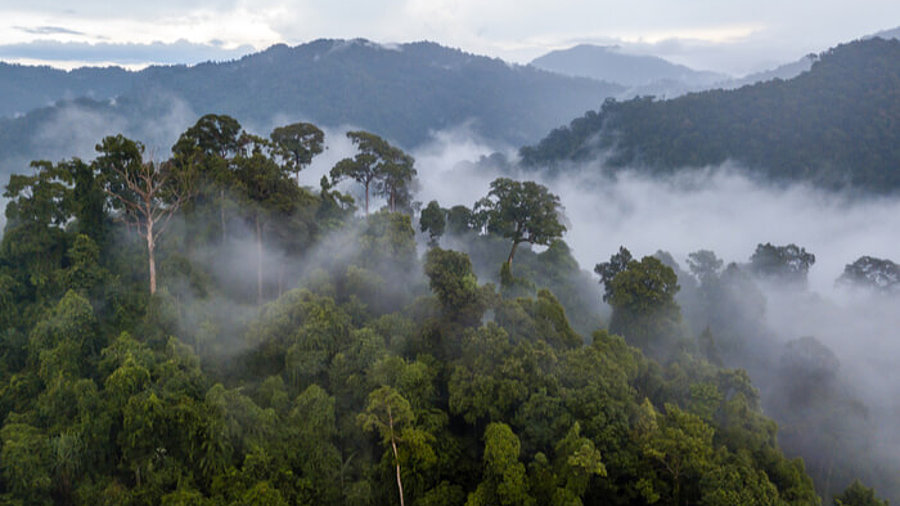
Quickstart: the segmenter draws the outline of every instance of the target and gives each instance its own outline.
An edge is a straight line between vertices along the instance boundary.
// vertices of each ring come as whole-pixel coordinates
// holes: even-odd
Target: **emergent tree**
[[[121,210],[119,218],[137,231],[146,242],[148,254],[150,294],[155,294],[157,287],[157,278],[155,258],[156,245],[159,237],[166,229],[174,212],[189,198],[192,189],[191,172],[188,166],[176,171],[173,163],[159,163],[143,160],[144,148],[143,144],[128,139],[121,135],[105,137],[96,148],[101,154],[95,162],[104,179],[104,191],[110,196],[112,208]]]
[[[512,262],[518,245],[524,242],[548,246],[552,241],[561,237],[567,228],[561,222],[561,208],[559,197],[553,194],[544,186],[531,181],[520,182],[505,178],[498,178],[493,181],[488,195],[477,202],[474,207],[481,223],[485,225],[489,232],[511,239],[513,243],[507,260],[505,269],[511,270]]]

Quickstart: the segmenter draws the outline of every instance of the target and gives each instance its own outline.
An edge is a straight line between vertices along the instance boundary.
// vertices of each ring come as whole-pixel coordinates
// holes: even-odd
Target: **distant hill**
[[[730,78],[726,75],[707,71],[698,71],[685,66],[672,63],[656,56],[627,54],[615,46],[601,46],[582,44],[569,49],[553,51],[534,60],[530,64],[535,67],[569,76],[584,77],[605,81],[614,82],[631,87],[659,86],[660,83],[679,84],[684,87],[706,87]]]
[[[65,71],[44,66],[32,66],[16,65],[0,62],[0,117],[7,117],[26,113],[34,109],[51,105],[62,99],[73,99],[81,97],[104,99],[116,96],[131,88],[139,75],[117,67],[103,68],[83,68],[70,71]]]
[[[320,40],[294,47],[278,45],[235,61],[184,66],[156,66],[134,73],[110,69],[66,72],[10,66],[0,67],[0,83],[18,82],[18,77],[7,78],[3,75],[31,75],[27,88],[37,91],[31,103],[46,103],[54,92],[61,98],[81,94],[94,96],[89,100],[69,100],[0,122],[0,163],[19,164],[26,159],[70,155],[92,148],[97,136],[117,129],[143,140],[147,136],[167,148],[179,133],[200,115],[211,112],[233,115],[247,127],[261,128],[301,119],[332,127],[347,125],[372,131],[408,148],[428,140],[430,133],[464,124],[487,139],[516,146],[537,141],[546,131],[574,116],[599,106],[606,98],[621,91],[623,87],[588,79],[567,77],[425,42],[386,46],[359,40]],[[9,100],[0,96],[0,103],[10,111]],[[72,85],[82,75],[85,86]],[[66,143],[67,139],[80,142],[76,147]]]
[[[770,70],[754,73],[741,78],[720,83],[721,87],[728,89],[732,89],[767,81],[778,79],[786,80],[791,79],[810,69],[813,63],[818,57],[818,55],[812,54],[799,59],[795,61],[784,64]]]
[[[789,81],[776,80],[728,91],[718,90],[695,93],[671,100],[658,101],[647,98],[624,102],[608,101],[599,112],[591,112],[552,132],[539,143],[520,150],[525,166],[560,169],[569,162],[596,159],[601,150],[606,164],[612,167],[636,167],[656,172],[720,164],[731,159],[759,174],[781,180],[806,180],[830,187],[854,186],[880,192],[900,189],[900,41],[877,38],[840,45],[822,54],[809,71]]]
[[[900,27],[884,30],[871,35],[865,38],[874,38],[876,37],[884,39],[900,39]]]

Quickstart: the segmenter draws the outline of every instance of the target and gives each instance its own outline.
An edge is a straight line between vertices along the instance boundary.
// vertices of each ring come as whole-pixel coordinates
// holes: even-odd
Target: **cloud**
[[[63,42],[51,40],[40,40],[26,43],[0,45],[0,59],[22,59],[52,61],[63,61],[70,60],[91,63],[146,64],[156,63],[161,64],[196,63],[207,61],[220,61],[236,59],[254,51],[253,47],[246,45],[231,49],[224,48],[221,43],[197,43],[181,40],[171,43],[155,42],[147,44],[135,43],[111,43]]]
[[[78,35],[85,35],[85,33],[78,31],[56,26],[44,26],[30,27],[16,26],[15,29],[31,34],[42,35],[53,35],[57,34]]]

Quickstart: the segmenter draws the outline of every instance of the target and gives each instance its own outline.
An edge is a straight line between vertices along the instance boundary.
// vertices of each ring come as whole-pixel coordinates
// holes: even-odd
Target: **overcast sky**
[[[0,60],[27,63],[48,63],[60,66],[113,63],[137,67],[150,63],[191,63],[232,58],[280,42],[295,45],[319,38],[365,38],[384,43],[432,40],[442,44],[523,64],[546,52],[582,43],[618,44],[628,51],[657,55],[689,66],[741,75],[798,59],[809,52],[820,52],[836,44],[900,25],[900,1],[894,0],[598,0],[347,0],[168,0],[115,2],[108,0],[3,0],[0,4]]]

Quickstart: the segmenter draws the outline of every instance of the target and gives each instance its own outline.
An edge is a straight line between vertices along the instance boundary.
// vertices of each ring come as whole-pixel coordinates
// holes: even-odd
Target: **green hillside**
[[[560,167],[569,162],[592,160],[603,151],[608,167],[631,167],[655,173],[671,172],[686,167],[702,167],[732,161],[758,175],[776,180],[809,181],[828,187],[852,186],[878,192],[894,191],[900,183],[900,41],[877,38],[840,45],[820,55],[810,71],[788,81],[776,80],[729,91],[718,90],[696,93],[663,102],[646,97],[623,102],[607,101],[598,112],[591,112],[554,131],[538,143],[521,149],[523,164],[533,167]]]

